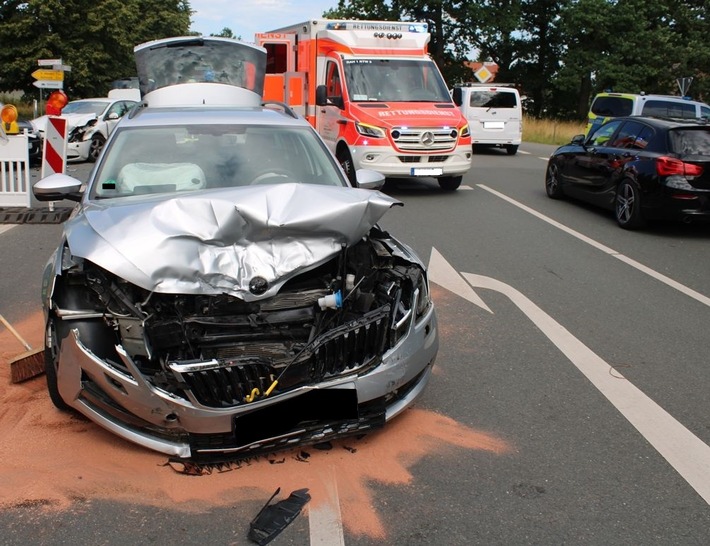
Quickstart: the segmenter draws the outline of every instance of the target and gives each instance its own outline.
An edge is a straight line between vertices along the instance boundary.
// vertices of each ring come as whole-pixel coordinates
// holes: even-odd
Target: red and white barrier
[[[64,173],[66,168],[67,123],[65,118],[49,116],[47,126],[46,124],[41,172],[41,177],[43,178],[52,174]]]

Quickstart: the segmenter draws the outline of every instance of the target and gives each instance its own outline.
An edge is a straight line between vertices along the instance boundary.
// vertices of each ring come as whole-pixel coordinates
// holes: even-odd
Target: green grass
[[[574,135],[585,133],[586,122],[565,122],[554,120],[533,118],[528,116],[524,116],[523,123],[523,141],[545,144],[561,145],[569,143]]]

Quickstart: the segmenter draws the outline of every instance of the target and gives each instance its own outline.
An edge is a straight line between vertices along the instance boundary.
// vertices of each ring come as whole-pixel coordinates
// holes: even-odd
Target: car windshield
[[[411,102],[417,101],[452,102],[447,88],[435,64],[431,61],[391,59],[351,59],[344,61],[345,78],[350,99],[355,102],[360,101]]]
[[[181,193],[207,189],[292,182],[340,186],[347,185],[342,174],[328,150],[309,127],[292,127],[253,125],[198,125],[119,128],[106,150],[90,191],[90,198],[112,198],[151,193]]]
[[[100,115],[105,110],[109,103],[101,101],[76,101],[74,102],[69,102],[62,110],[62,114],[93,114]]]

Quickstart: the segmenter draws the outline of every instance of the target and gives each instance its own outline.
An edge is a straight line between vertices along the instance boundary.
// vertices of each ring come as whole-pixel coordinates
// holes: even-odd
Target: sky
[[[255,33],[260,32],[266,32],[315,18],[320,18],[325,10],[337,7],[338,0],[241,0],[237,3],[232,0],[190,0],[191,9],[195,12],[191,18],[192,23],[190,30],[205,35],[218,34],[226,27],[232,30],[234,35],[248,42],[253,42]]]

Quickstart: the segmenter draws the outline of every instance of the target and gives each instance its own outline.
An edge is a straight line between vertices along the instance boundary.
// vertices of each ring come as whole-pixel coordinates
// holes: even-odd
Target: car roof
[[[312,127],[304,118],[294,117],[281,110],[265,107],[210,106],[200,107],[196,106],[178,107],[162,107],[147,107],[139,108],[122,120],[121,127],[135,127],[177,125],[198,125],[241,124],[306,127]]]
[[[690,119],[668,118],[648,116],[622,116],[620,117],[613,118],[613,121],[627,120],[634,121],[642,121],[654,127],[661,129],[672,129],[682,127],[697,127],[708,126],[708,123],[700,119]]]
[[[631,99],[635,98],[659,100],[668,100],[676,102],[682,102],[692,104],[706,105],[706,103],[681,96],[673,95],[654,94],[636,93],[610,92],[600,92],[595,95],[594,99],[606,97],[621,97]]]

